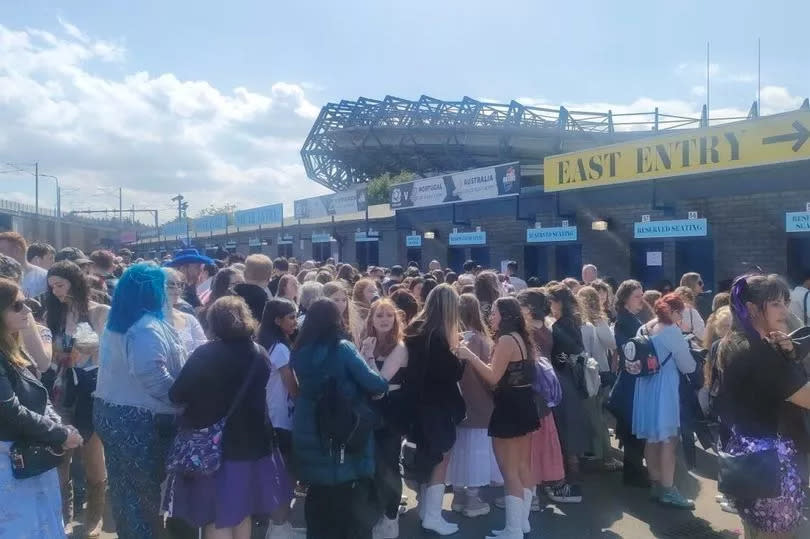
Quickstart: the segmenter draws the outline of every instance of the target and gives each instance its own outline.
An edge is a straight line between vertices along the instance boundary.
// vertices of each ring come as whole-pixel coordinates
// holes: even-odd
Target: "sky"
[[[282,201],[290,215],[293,200],[329,192],[306,178],[299,151],[322,105],[343,99],[429,96],[451,100],[469,97],[507,103],[514,99],[526,105],[565,106],[572,110],[629,112],[659,109],[664,113],[697,116],[706,98],[706,43],[710,42],[711,108],[713,117],[744,116],[757,96],[757,39],[761,39],[761,96],[764,115],[797,108],[810,93],[810,57],[806,53],[806,22],[810,17],[810,3],[796,0],[766,3],[735,0],[656,2],[634,0],[553,2],[544,1],[410,0],[406,3],[309,0],[303,3],[256,0],[90,1],[7,0],[0,5],[0,198],[33,203],[32,163],[37,162],[42,173],[57,176],[63,188],[63,210],[118,208],[118,188],[122,189],[124,208],[160,208],[163,221],[173,216],[171,198],[181,192],[189,203],[189,216],[212,204],[232,203],[243,209]],[[41,207],[55,207],[54,182],[46,178],[41,181]]]

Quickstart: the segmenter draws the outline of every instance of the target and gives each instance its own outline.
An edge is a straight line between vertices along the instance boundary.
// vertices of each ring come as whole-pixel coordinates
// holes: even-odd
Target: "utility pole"
[[[119,222],[122,227],[123,225],[123,214],[122,195],[122,189],[123,188],[119,187]]]
[[[38,212],[39,204],[39,179],[38,166],[38,162],[34,162],[35,172],[35,214],[38,220],[39,210]]]
[[[178,206],[178,224],[182,223],[184,216],[186,219],[186,243],[190,245],[190,228],[187,216],[188,202],[184,202],[184,198],[182,194],[178,194],[178,195],[170,200],[177,202]]]
[[[34,162],[35,172],[35,213],[34,220],[35,238],[39,241],[40,228],[39,209],[39,181],[38,162]]]
[[[183,195],[179,194],[177,196],[172,198],[171,200],[177,202],[178,210],[178,222],[182,220],[183,215],[184,207],[183,201],[184,199]]]

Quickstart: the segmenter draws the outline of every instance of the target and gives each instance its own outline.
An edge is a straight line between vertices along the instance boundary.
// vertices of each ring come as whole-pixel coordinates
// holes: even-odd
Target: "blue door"
[[[715,274],[714,269],[714,247],[712,239],[698,238],[691,238],[676,241],[675,250],[675,264],[676,274],[672,283],[679,283],[682,275],[689,272],[696,272],[700,274],[704,282],[704,289],[707,293],[716,290]]]
[[[488,247],[474,247],[470,249],[471,259],[478,265],[485,269],[488,269],[492,267],[490,261],[490,253]]]
[[[524,268],[519,268],[518,273],[523,275],[527,279],[531,277],[536,277],[540,279],[541,283],[545,284],[548,280],[548,247],[544,246],[530,245],[524,246]]]
[[[379,245],[377,241],[370,241],[368,242],[356,242],[356,252],[357,264],[361,271],[366,271],[369,266],[375,266],[379,264]]]
[[[422,256],[422,252],[421,248],[407,248],[406,254],[406,258],[408,263],[415,262],[421,267]]]
[[[795,285],[800,284],[807,272],[810,272],[810,237],[802,234],[797,236],[788,238],[787,251],[787,273],[791,285]]]
[[[554,277],[557,281],[570,277],[579,280],[581,275],[582,261],[582,244],[571,244],[569,245],[559,245],[555,247],[556,271]]]
[[[631,244],[631,276],[642,284],[644,289],[652,289],[666,278],[663,264],[664,242],[656,242],[636,241]]]
[[[285,258],[292,258],[293,248],[292,244],[279,244],[278,247],[278,256]]]
[[[466,253],[466,249],[462,247],[449,247],[448,250],[448,265],[453,271],[457,273],[461,273],[465,261]]]

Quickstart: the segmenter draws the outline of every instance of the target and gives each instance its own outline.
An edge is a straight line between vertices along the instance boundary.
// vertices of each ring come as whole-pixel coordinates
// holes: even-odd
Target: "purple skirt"
[[[170,474],[167,480],[163,508],[169,516],[180,518],[194,527],[203,527],[212,523],[219,529],[233,527],[252,515],[267,515],[283,504],[289,504],[292,499],[291,482],[279,451],[274,450],[272,454],[260,459],[251,461],[224,461],[216,473],[207,477],[193,477]]]
[[[803,507],[805,496],[797,463],[798,456],[793,442],[782,438],[756,438],[739,435],[734,431],[725,449],[731,455],[745,455],[776,447],[781,467],[781,496],[773,498],[763,498],[752,500],[733,500],[742,520],[762,532],[783,533],[794,530],[798,525],[803,515]]]

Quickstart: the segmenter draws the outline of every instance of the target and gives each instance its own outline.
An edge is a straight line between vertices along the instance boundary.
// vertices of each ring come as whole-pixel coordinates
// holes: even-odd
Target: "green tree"
[[[221,214],[231,214],[237,209],[237,205],[233,203],[226,203],[219,205],[212,204],[205,208],[201,209],[198,213],[197,217],[201,217],[210,216]]]
[[[201,209],[198,213],[197,218],[222,214],[227,215],[228,225],[231,226],[235,225],[235,221],[233,212],[237,210],[237,204],[227,202],[220,205],[212,204],[205,208]]]
[[[387,173],[381,175],[374,178],[369,181],[367,186],[368,196],[368,201],[369,205],[384,204],[390,202],[390,196],[391,190],[394,185],[412,180],[414,177],[414,173],[403,171],[398,174],[394,175]]]

